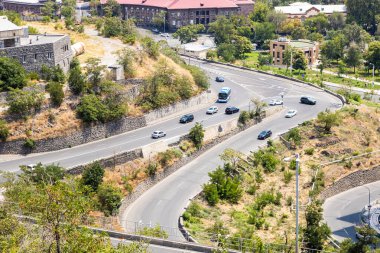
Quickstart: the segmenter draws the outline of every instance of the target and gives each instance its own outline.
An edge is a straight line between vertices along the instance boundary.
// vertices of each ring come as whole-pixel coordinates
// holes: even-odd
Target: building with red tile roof
[[[182,26],[193,24],[202,24],[207,27],[209,23],[215,21],[217,16],[221,15],[228,16],[236,14],[241,14],[248,15],[249,12],[253,10],[254,3],[253,0],[116,0],[122,6],[122,18],[125,19],[133,18],[138,26],[153,26],[157,25],[157,17],[162,16],[166,25],[169,30],[175,30]],[[101,0],[102,5],[106,4],[107,0]],[[157,27],[161,29],[163,25]],[[160,14],[162,12],[166,15]]]

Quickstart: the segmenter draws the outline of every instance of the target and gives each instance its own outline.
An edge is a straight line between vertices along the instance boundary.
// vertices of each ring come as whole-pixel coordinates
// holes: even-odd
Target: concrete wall
[[[324,200],[337,194],[348,190],[352,188],[370,183],[380,180],[380,166],[367,170],[360,170],[352,173],[340,179],[324,190],[323,190],[319,196],[320,200]]]
[[[31,150],[25,147],[24,144],[25,140],[18,140],[14,141],[0,142],[0,153],[3,154],[29,153],[30,152],[36,153],[41,152],[45,152],[68,148],[104,138],[122,133],[146,126],[146,122],[144,117],[137,117],[135,118],[125,117],[116,121],[110,122],[103,124],[100,123],[95,125],[85,126],[79,130],[75,131],[64,136],[39,140],[35,140],[35,148]]]

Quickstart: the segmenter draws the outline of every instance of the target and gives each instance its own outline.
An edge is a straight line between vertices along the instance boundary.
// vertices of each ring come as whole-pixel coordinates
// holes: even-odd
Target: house
[[[291,47],[295,49],[300,50],[304,53],[306,58],[309,65],[313,65],[317,63],[318,58],[319,54],[319,42],[314,42],[307,40],[289,40],[286,38],[279,38],[278,40],[274,40],[270,41],[270,53],[273,58],[273,65],[284,65],[283,63],[284,53],[287,48]]]
[[[308,18],[319,14],[322,13],[326,15],[330,15],[335,12],[340,13],[346,14],[346,6],[344,5],[313,5],[309,3],[305,2],[297,2],[293,3],[288,6],[279,6],[275,7],[276,12],[281,12],[285,14],[286,14],[289,19],[299,19],[303,21]]]

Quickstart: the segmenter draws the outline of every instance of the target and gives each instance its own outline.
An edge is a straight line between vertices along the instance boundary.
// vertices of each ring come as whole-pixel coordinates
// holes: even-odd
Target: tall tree
[[[346,18],[344,14],[342,13],[335,12],[328,16],[328,19],[331,29],[336,30],[340,30],[344,28],[346,22]]]
[[[23,88],[26,84],[26,74],[25,70],[21,64],[16,60],[12,58],[4,57],[0,57],[0,91],[7,91],[13,88],[13,89],[18,88]]]
[[[232,36],[236,34],[236,30],[230,19],[228,19],[224,16],[218,16],[216,20],[216,21],[213,22],[209,24],[209,29],[208,31],[212,33],[214,35],[215,43],[218,45],[224,43],[230,43],[232,39]]]
[[[84,75],[82,74],[80,64],[77,58],[73,58],[75,59],[71,62],[70,67],[69,73],[68,84],[70,89],[74,94],[78,95],[83,92],[85,88],[86,82]]]
[[[102,78],[102,72],[105,70],[106,66],[102,65],[100,59],[96,58],[89,58],[86,62],[85,71],[86,69],[86,74],[88,78],[88,80],[91,85],[93,90],[97,93],[99,92],[99,86],[101,82]]]
[[[258,1],[255,3],[255,7],[253,11],[250,15],[250,18],[255,22],[264,22],[268,21],[268,16],[270,12],[270,9],[268,4],[264,1]]]
[[[357,44],[356,45],[363,49],[365,48],[365,44],[370,42],[371,38],[370,34],[368,34],[365,30],[355,23],[347,25],[346,26],[343,30],[343,32],[344,36],[345,34],[347,46],[348,45],[353,42]]]
[[[200,24],[195,24],[197,25],[192,25],[184,26],[180,27],[173,35],[174,38],[178,38],[180,40],[181,44],[190,42],[197,39],[199,33],[205,30],[205,29],[204,25]]]
[[[254,41],[255,41],[261,45],[263,45],[265,41],[275,38],[275,25],[269,22],[265,22],[263,23],[256,23],[254,24],[256,35]]]
[[[297,49],[293,55],[293,69],[298,70],[306,70],[307,64],[307,60],[303,52]]]
[[[287,15],[281,12],[278,12],[274,10],[273,10],[269,12],[268,17],[268,21],[274,24],[275,26],[275,33],[277,34],[279,31],[281,24],[287,19]]]
[[[376,15],[380,14],[380,0],[347,0],[346,2],[348,17],[348,22],[355,21],[360,25],[366,30],[372,34],[377,30]]]
[[[365,55],[365,59],[366,61],[375,65],[375,70],[380,70],[380,41],[375,41],[370,43],[367,51]]]
[[[351,43],[347,50],[344,58],[344,62],[345,62],[347,66],[355,68],[354,69],[354,73],[356,73],[356,67],[360,65],[363,57],[362,53],[360,49],[355,43]]]
[[[104,6],[104,13],[106,17],[119,17],[121,14],[121,5],[115,0],[108,0]]]
[[[325,34],[329,26],[329,22],[326,15],[324,14],[318,14],[318,15],[306,19],[304,23],[305,27],[310,31],[308,32],[317,32],[321,34]]]

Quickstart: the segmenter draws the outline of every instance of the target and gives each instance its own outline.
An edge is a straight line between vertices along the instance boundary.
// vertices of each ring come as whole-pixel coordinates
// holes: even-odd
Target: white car
[[[28,168],[26,169],[33,170],[34,170],[37,165],[35,164],[30,164],[26,166]]]
[[[154,131],[152,134],[152,138],[155,139],[162,138],[160,137],[165,137],[166,135],[166,133],[162,131]]]
[[[294,117],[297,113],[297,110],[290,110],[286,113],[285,118],[290,118]]]
[[[163,37],[168,38],[171,36],[167,33],[161,33],[160,35]]]
[[[218,107],[216,106],[211,106],[206,112],[206,114],[213,114],[218,112]]]
[[[279,99],[274,99],[270,101],[269,104],[269,105],[273,106],[278,105],[282,105],[283,103],[283,101]]]

